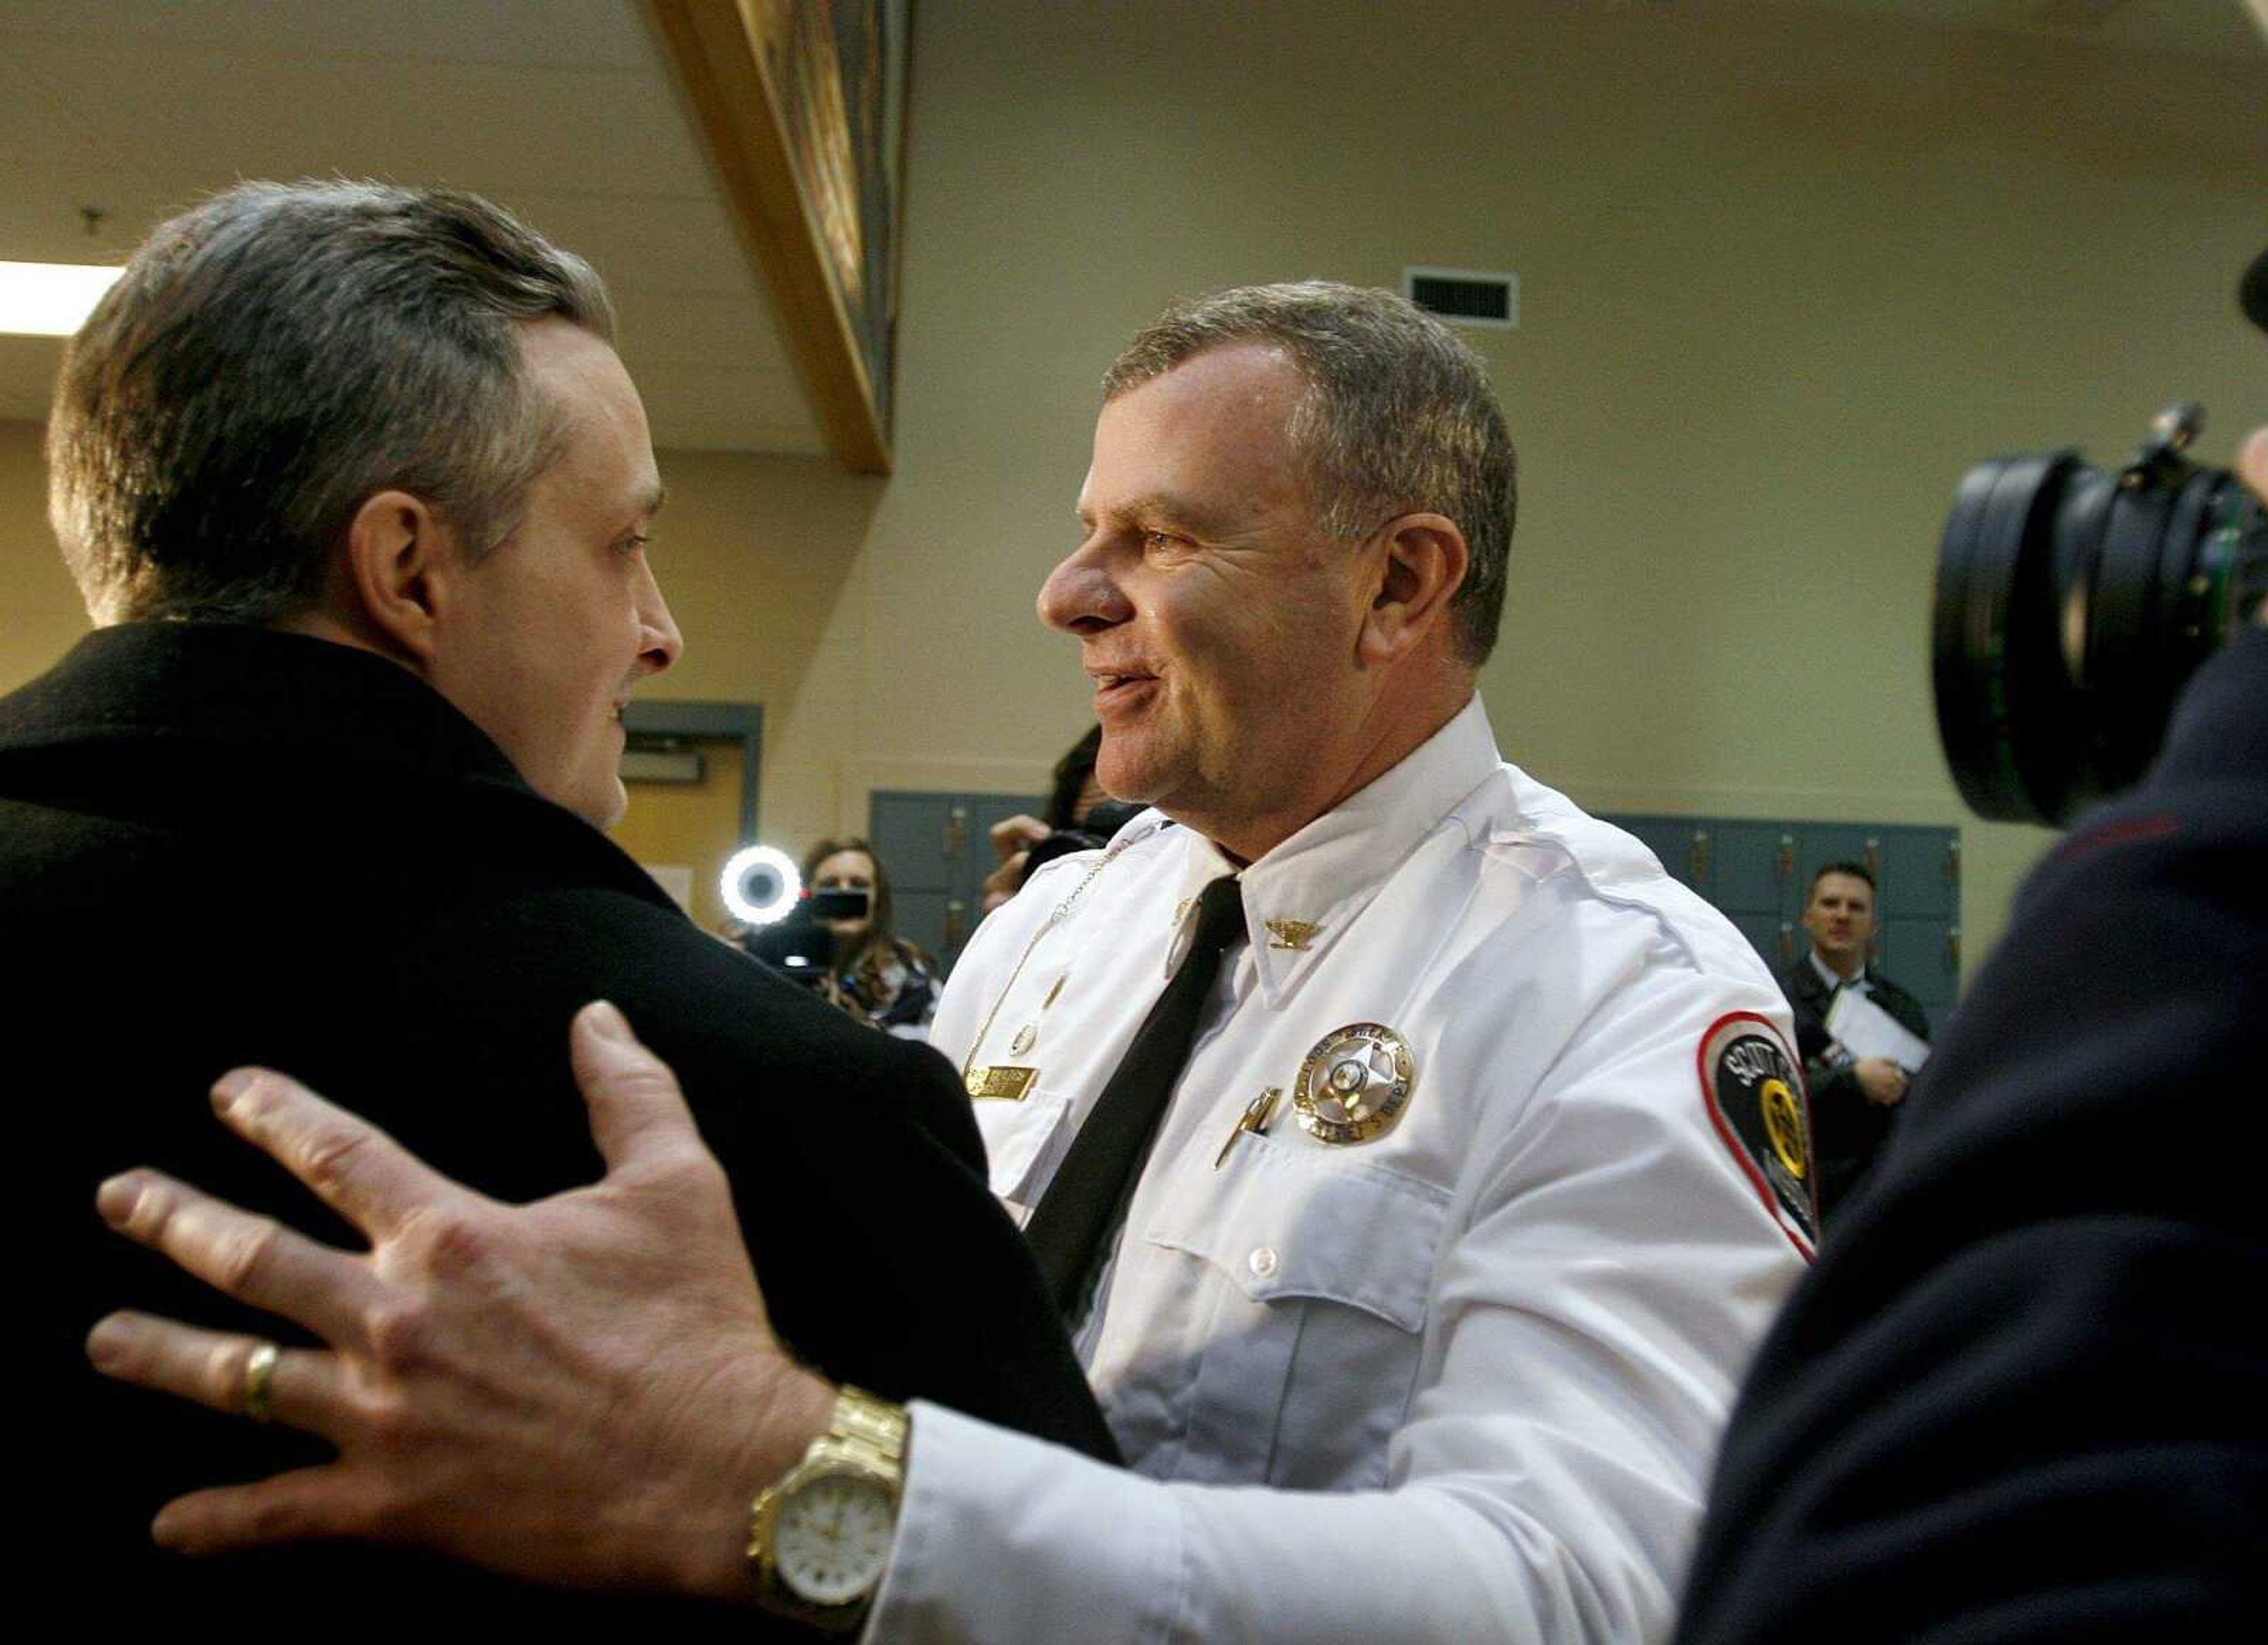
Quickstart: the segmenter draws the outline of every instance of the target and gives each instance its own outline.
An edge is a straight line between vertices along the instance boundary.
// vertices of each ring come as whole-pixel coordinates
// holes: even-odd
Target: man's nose
[[[1049,575],[1038,594],[1036,608],[1041,621],[1059,632],[1086,635],[1123,621],[1131,614],[1131,606],[1112,575],[1103,548],[1091,540],[1072,550]]]
[[[641,628],[639,659],[641,672],[651,675],[666,671],[676,662],[683,651],[682,637],[650,567],[642,567],[637,613]]]

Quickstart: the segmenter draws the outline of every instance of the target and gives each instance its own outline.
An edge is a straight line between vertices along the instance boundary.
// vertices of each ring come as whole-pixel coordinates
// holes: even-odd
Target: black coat
[[[1684,1642],[2255,1640],[2268,1612],[2268,1232],[2253,1122],[2267,1090],[2261,1024],[2268,1022],[2268,633],[2250,632],[2198,673],[2147,781],[2064,840],[2023,887],[2007,931],[1906,1099],[1899,1129],[1762,1350],[1734,1417],[1714,1487],[1679,1637]]]
[[[1897,1108],[1871,1102],[1861,1088],[1853,1065],[1830,1056],[1833,1042],[1824,1023],[1834,994],[1807,956],[1778,979],[1792,1009],[1800,1054],[1804,1062],[1813,1127],[1820,1216],[1823,1225],[1867,1172],[1895,1125]],[[1931,1036],[1926,1016],[1918,1000],[1894,983],[1869,970],[1867,996],[1911,1033],[1926,1041]]]
[[[107,1632],[141,1612],[281,1629],[371,1627],[394,1613],[467,1627],[490,1606],[518,1630],[550,1619],[587,1626],[607,1608],[363,1548],[192,1562],[151,1550],[147,1518],[180,1488],[252,1477],[325,1453],[307,1439],[104,1382],[85,1365],[80,1343],[93,1319],[122,1305],[220,1323],[228,1306],[100,1227],[91,1198],[100,1177],[143,1163],[341,1239],[345,1230],[211,1117],[204,1092],[219,1072],[246,1061],[283,1068],[377,1121],[438,1168],[505,1200],[534,1199],[600,1174],[566,1057],[569,1017],[590,998],[608,997],[674,1068],[734,1186],[739,1215],[781,1335],[824,1373],[902,1399],[917,1395],[1108,1457],[1113,1446],[1018,1232],[986,1189],[981,1140],[956,1078],[935,1053],[856,1024],[694,927],[639,869],[588,824],[527,789],[494,745],[434,692],[385,660],[323,642],[249,628],[153,625],[98,631],[46,676],[0,702],[0,934],[18,1179],[31,1188],[16,1223],[31,1294],[33,1470],[17,1494],[40,1527],[18,1593],[80,1595]]]

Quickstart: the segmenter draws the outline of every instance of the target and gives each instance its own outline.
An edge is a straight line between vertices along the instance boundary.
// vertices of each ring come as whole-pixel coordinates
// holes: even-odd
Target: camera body
[[[836,888],[811,892],[799,898],[784,916],[771,923],[751,928],[740,937],[740,947],[753,957],[803,986],[817,988],[828,973],[835,959],[836,938],[829,922],[866,919],[871,910],[871,894],[865,890]]]

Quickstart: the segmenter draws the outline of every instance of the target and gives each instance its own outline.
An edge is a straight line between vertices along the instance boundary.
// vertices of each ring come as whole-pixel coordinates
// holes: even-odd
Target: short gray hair
[[[1287,431],[1305,466],[1320,527],[1332,536],[1357,540],[1403,512],[1431,510],[1454,520],[1467,538],[1470,564],[1453,603],[1459,658],[1476,668],[1487,659],[1498,634],[1516,503],[1515,455],[1483,361],[1443,325],[1393,292],[1312,281],[1234,289],[1174,303],[1123,350],[1102,379],[1106,399],[1113,399],[1217,346],[1257,342],[1284,349],[1308,385]]]
[[[475,561],[505,540],[520,520],[529,485],[559,454],[565,424],[525,381],[518,323],[556,315],[610,342],[614,314],[602,283],[585,261],[550,245],[502,209],[472,195],[350,181],[239,184],[155,229],[65,351],[48,431],[51,524],[97,622],[159,619],[270,624],[306,609],[320,595],[332,552],[364,500],[391,488],[419,496],[449,521]]]

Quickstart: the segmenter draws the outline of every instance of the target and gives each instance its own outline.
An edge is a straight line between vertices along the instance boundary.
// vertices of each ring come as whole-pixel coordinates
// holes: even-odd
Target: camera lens
[[[1940,546],[1932,660],[1940,739],[1957,786],[1970,808],[1987,819],[2065,824],[2088,802],[2138,781],[2159,747],[2175,697],[2196,666],[2234,635],[2268,591],[2268,518],[2228,472],[2196,466],[2178,455],[2199,427],[2197,408],[2180,405],[2161,415],[2153,436],[2125,469],[2112,474],[2088,466],[2076,452],[1997,459],[1974,466],[1960,483]]]

